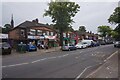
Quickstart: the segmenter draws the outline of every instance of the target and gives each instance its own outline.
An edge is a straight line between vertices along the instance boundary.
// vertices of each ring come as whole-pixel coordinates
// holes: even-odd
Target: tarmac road
[[[38,52],[38,54],[35,54],[33,55],[21,54],[23,56],[12,56],[6,55],[8,56],[3,56],[2,61],[2,77],[5,78],[73,78],[77,79],[80,78],[84,78],[95,70],[103,64],[104,64],[105,60],[111,55],[119,49],[113,47],[113,43],[112,45],[104,45],[96,47],[84,49],[80,49],[72,51],[59,51],[42,54],[39,54],[41,52]],[[33,52],[29,53],[32,54],[32,53]]]

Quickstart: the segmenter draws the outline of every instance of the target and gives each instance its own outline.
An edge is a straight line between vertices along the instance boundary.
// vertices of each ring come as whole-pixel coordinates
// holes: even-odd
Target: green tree
[[[115,30],[117,34],[116,39],[120,40],[120,7],[117,7],[117,9],[116,7],[113,13],[114,14],[111,14],[108,20],[109,23],[113,24],[117,24],[117,28],[116,26]]]
[[[44,16],[50,16],[52,18],[52,22],[55,23],[55,27],[59,30],[60,34],[60,39],[61,47],[63,44],[63,31],[64,33],[67,29],[68,31],[68,29],[74,21],[73,21],[72,17],[76,16],[75,15],[79,10],[80,6],[77,4],[74,3],[76,2],[60,2],[61,0],[54,0],[56,1],[52,1],[48,4],[49,6],[48,10],[45,11]],[[63,1],[65,0],[62,0]]]
[[[2,27],[2,33],[3,33],[7,34],[11,29],[11,25],[10,24],[6,24],[5,24],[3,29]]]
[[[118,7],[114,10],[113,14],[110,15],[109,20],[108,18],[109,23],[114,24],[120,24],[120,7]]]
[[[111,26],[99,26],[98,28],[98,32],[100,32],[100,34],[103,38],[104,37],[107,35],[109,36],[112,30],[110,27]]]
[[[79,32],[86,32],[86,30],[85,26],[80,26],[79,28]]]

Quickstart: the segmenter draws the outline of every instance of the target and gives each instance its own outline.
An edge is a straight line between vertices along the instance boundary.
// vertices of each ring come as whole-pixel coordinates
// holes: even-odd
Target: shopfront
[[[57,35],[53,36],[49,36],[45,35],[45,39],[47,40],[48,46],[49,48],[53,47],[57,47],[58,46],[57,39],[56,40]]]
[[[35,42],[36,46],[38,43],[44,44],[44,41],[45,37],[43,36],[30,36],[29,34],[28,38],[28,42],[27,40],[28,44],[30,42]]]

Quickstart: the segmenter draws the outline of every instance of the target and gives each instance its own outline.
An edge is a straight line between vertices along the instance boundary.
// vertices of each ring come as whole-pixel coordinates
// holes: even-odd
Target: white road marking
[[[58,58],[64,57],[62,56],[58,56]]]
[[[40,61],[42,60],[35,60],[37,61],[33,61],[30,63],[35,63]]]
[[[34,63],[45,60],[48,58],[44,58],[42,59],[37,60],[30,62],[33,63]]]
[[[50,59],[53,59],[58,57],[50,57]]]
[[[4,66],[2,66],[2,68],[9,67],[18,66],[28,64],[30,63],[19,63],[21,64],[16,64]]]
[[[80,57],[75,57],[77,59]]]
[[[74,79],[77,80],[82,76],[82,74],[89,68],[93,66],[91,66],[90,66],[86,68],[82,71],[83,72],[79,74],[81,75],[79,75]]]
[[[107,60],[111,58],[111,57],[117,53],[119,52],[117,51],[115,52],[110,56],[107,58]]]
[[[90,74],[85,78],[88,78],[92,75],[96,73],[96,72],[102,68],[102,66],[100,66],[100,67]],[[119,52],[117,51],[115,52],[109,57],[105,60],[103,61],[105,62],[109,59],[114,55]],[[104,64],[103,63],[103,65],[104,65]]]

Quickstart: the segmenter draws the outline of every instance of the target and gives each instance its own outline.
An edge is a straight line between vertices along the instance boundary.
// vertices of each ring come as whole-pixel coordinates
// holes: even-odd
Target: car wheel
[[[70,51],[70,49],[67,50]]]
[[[116,47],[116,45],[113,46]]]
[[[11,54],[11,51],[8,53]]]
[[[83,46],[80,47],[83,49]]]
[[[37,49],[34,50],[37,51]]]

